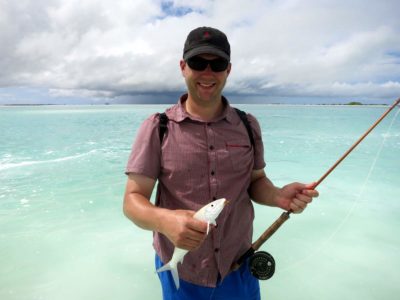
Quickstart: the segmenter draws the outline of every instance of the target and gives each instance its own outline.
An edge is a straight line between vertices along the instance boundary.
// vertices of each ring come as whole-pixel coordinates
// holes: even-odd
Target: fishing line
[[[359,190],[358,194],[356,194],[353,203],[351,207],[347,213],[343,218],[336,228],[328,238],[318,247],[308,255],[302,259],[281,270],[282,273],[293,268],[295,268],[299,265],[303,263],[311,257],[315,255],[324,249],[327,245],[342,228],[348,220],[353,213],[355,209],[360,202],[359,201],[364,193],[366,187],[372,175],[382,151],[385,143],[389,136],[391,130],[395,121],[400,113],[400,108],[393,118],[387,130],[383,135],[382,141],[377,151],[373,161],[370,166],[369,170],[365,179]]]

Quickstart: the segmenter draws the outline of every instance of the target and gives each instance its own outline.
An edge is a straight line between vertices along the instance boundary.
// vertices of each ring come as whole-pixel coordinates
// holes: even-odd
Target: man
[[[274,186],[263,170],[265,166],[261,130],[257,121],[252,115],[247,114],[255,145],[250,142],[249,134],[243,122],[236,111],[221,94],[231,70],[230,55],[230,45],[225,34],[215,28],[201,27],[190,32],[184,46],[183,58],[180,62],[180,68],[187,85],[187,93],[181,97],[178,103],[167,110],[168,123],[166,133],[160,137],[160,118],[157,113],[144,121],[137,135],[126,169],[128,176],[124,201],[124,214],[140,227],[154,232],[154,247],[156,251],[156,268],[160,267],[170,260],[175,246],[189,251],[179,269],[180,287],[177,291],[169,272],[159,273],[164,299],[261,299],[258,281],[249,272],[247,264],[243,264],[239,270],[232,271],[231,266],[251,246],[254,212],[251,200],[261,204],[278,207],[298,214],[319,194],[309,185],[293,183],[280,188]],[[218,198],[227,198],[230,202],[217,219],[217,226],[206,235],[207,224],[192,217],[194,213],[204,205]],[[155,206],[149,200],[157,179],[159,183]]]

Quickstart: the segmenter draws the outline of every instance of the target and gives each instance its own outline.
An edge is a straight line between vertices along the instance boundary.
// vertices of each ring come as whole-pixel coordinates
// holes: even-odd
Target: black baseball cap
[[[219,30],[211,27],[200,27],[191,31],[187,37],[184,46],[183,54],[183,58],[185,61],[190,58],[197,55],[202,54],[213,54],[228,60],[230,62],[230,45],[227,38],[225,34]]]

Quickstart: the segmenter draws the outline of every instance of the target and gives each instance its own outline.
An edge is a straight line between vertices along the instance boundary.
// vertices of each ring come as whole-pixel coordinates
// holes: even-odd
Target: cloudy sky
[[[224,93],[234,102],[249,102],[338,103],[352,101],[368,103],[391,103],[400,96],[400,1],[396,0],[263,0],[177,0],[173,1],[145,0],[0,0],[0,103],[133,103],[142,101],[174,103],[185,88],[179,69],[184,40],[191,29],[205,25],[219,28],[227,34],[232,48],[232,71]]]

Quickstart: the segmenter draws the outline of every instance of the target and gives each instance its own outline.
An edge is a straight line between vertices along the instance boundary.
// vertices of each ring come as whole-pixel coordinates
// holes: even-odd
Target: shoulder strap
[[[243,111],[237,108],[235,108],[236,111],[240,118],[244,124],[248,133],[251,144],[254,147],[255,144],[253,134],[252,129],[250,125],[250,123],[247,118],[247,114]]]
[[[162,143],[164,136],[167,130],[167,124],[169,120],[169,119],[165,112],[159,114],[159,132],[160,144]]]

